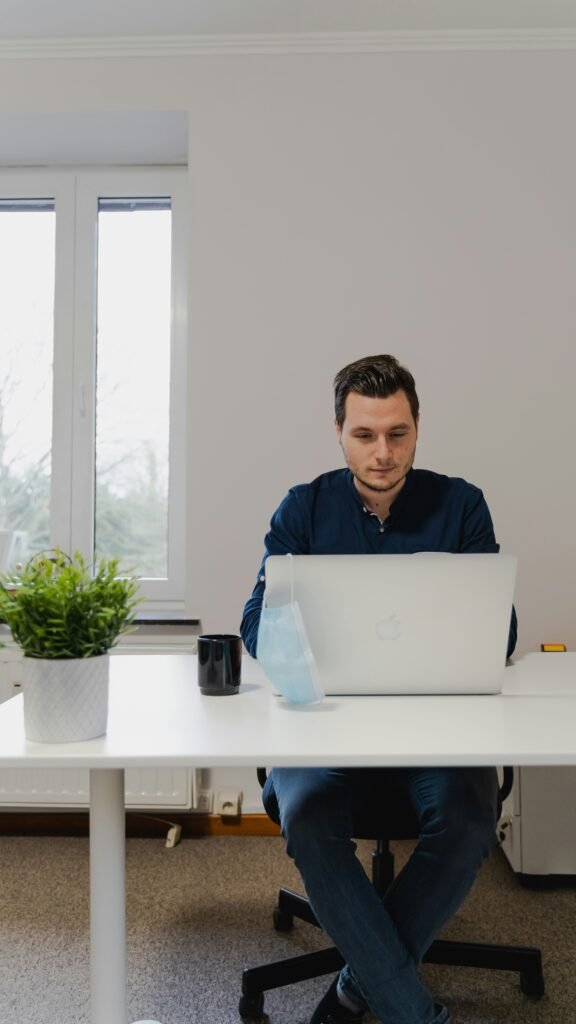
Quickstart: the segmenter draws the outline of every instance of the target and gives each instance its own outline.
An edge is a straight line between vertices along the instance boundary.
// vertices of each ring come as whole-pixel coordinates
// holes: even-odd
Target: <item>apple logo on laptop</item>
[[[387,641],[397,639],[401,634],[401,625],[400,620],[396,614],[392,613],[379,620],[376,624],[376,632],[380,639]]]

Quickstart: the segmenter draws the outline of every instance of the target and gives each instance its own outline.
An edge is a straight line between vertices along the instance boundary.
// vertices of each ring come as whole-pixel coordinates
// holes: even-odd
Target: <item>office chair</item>
[[[545,994],[541,952],[538,948],[442,940],[435,940],[423,958],[430,963],[518,972],[521,992],[534,998],[540,998]],[[322,950],[243,970],[239,1013],[243,1018],[257,1020],[264,1014],[264,993],[269,990],[339,971],[345,962],[335,946]],[[378,893],[382,896],[394,877],[394,858],[389,848],[390,839],[415,839],[417,835],[414,821],[408,815],[401,819],[399,810],[399,820],[392,822],[389,836],[374,836],[373,829],[357,829],[355,839],[376,839],[376,846],[372,856],[372,882]],[[293,926],[295,917],[319,927],[307,898],[283,888],[279,890],[278,904],[273,913],[273,923],[276,931],[289,931]],[[503,778],[499,796],[499,808],[512,789],[513,769],[506,766],[503,770]],[[260,786],[264,785],[267,771],[261,768],[257,770]]]

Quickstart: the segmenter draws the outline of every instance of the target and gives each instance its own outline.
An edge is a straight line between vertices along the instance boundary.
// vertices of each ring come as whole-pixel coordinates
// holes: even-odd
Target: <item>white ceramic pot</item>
[[[108,711],[109,669],[109,654],[83,659],[57,659],[49,660],[24,657],[23,679],[25,735],[27,739],[40,742],[69,742],[85,740],[102,735],[106,732]]]

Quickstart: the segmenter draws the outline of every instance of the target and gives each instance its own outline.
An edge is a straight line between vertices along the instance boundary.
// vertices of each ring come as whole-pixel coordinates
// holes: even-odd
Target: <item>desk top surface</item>
[[[43,766],[121,768],[136,766],[375,766],[516,764],[521,765],[576,764],[576,653],[572,654],[529,654],[506,669],[503,694],[470,696],[375,696],[326,698],[318,705],[294,706],[275,696],[257,663],[245,657],[241,692],[231,697],[202,697],[196,683],[196,658],[191,655],[125,655],[112,658],[109,724],[105,737],[73,744],[44,744],[29,742],[24,737],[22,695],[0,704],[0,766]]]

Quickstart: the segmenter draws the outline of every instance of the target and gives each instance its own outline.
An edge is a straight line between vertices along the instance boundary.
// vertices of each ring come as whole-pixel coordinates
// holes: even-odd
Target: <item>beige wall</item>
[[[199,57],[182,59],[0,61],[0,111],[188,110],[190,119],[190,344],[189,521],[192,528],[188,604],[209,629],[235,629],[259,562],[262,538],[271,512],[289,486],[341,463],[331,427],[331,377],[344,362],[372,351],[393,351],[414,370],[423,407],[418,464],[471,479],[486,491],[503,549],[519,554],[520,651],[533,649],[543,640],[563,640],[576,649],[573,439],[576,433],[573,393],[576,371],[574,296],[576,292],[576,142],[572,128],[576,55],[570,51]]]

